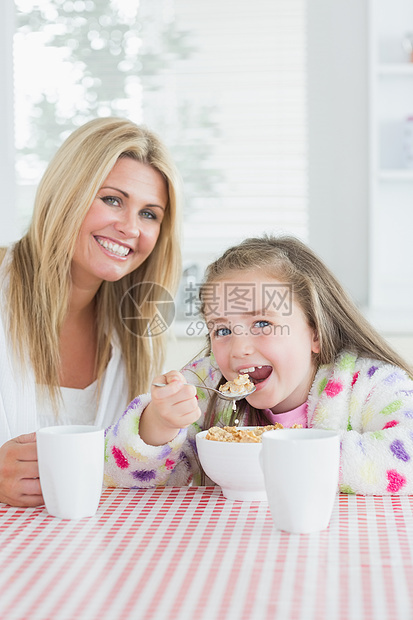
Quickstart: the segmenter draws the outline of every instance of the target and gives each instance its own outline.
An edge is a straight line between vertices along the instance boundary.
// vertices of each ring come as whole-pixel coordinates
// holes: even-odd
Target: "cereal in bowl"
[[[261,426],[246,428],[231,427],[227,426],[223,427],[211,427],[208,432],[205,438],[214,441],[244,443],[261,443],[261,435],[265,432],[271,430],[283,429],[284,428],[282,424],[276,423],[275,425]],[[294,425],[294,427],[298,427],[298,425]]]

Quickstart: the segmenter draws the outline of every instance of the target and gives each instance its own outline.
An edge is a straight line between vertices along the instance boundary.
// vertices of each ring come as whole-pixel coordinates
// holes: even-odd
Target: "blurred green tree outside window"
[[[168,82],[180,61],[188,59],[197,49],[190,32],[180,29],[170,8],[171,0],[19,0],[15,0],[16,11],[15,58],[15,118],[17,182],[20,187],[36,185],[48,162],[65,138],[77,127],[98,116],[125,116],[136,122],[146,124],[160,135],[171,151],[183,178],[187,213],[191,214],[192,196],[199,194],[215,196],[219,189],[223,173],[213,165],[213,140],[219,136],[214,107],[193,102],[188,96],[166,98],[161,107],[151,105],[158,90],[168,94]],[[21,220],[29,220],[32,207],[24,193],[21,199]]]

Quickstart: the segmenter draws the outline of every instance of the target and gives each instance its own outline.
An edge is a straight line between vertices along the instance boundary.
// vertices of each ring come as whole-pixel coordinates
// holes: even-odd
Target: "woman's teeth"
[[[124,246],[120,245],[116,243],[113,243],[103,239],[96,238],[97,242],[103,247],[112,253],[119,256],[124,257],[129,253],[130,249]]]

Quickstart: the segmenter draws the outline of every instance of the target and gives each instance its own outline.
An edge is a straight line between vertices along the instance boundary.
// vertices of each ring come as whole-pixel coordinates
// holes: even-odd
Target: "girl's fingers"
[[[194,398],[196,394],[196,388],[191,385],[183,384],[180,380],[176,380],[162,387],[152,387],[152,398],[158,402],[160,402],[169,400],[168,405],[170,406],[186,400]]]
[[[176,406],[171,409],[172,416],[176,411],[179,417],[182,417],[195,412],[199,410],[199,408],[196,400],[194,404],[191,398],[191,400],[180,403]]]
[[[185,377],[178,371],[174,370],[165,374],[164,376],[167,384],[171,383],[175,381],[179,381],[181,383],[185,383]]]
[[[201,412],[199,408],[197,408],[197,411],[192,411],[185,415],[181,418],[181,428],[185,428],[189,426],[198,420],[201,415]]]
[[[195,399],[196,395],[196,388],[191,385],[183,385],[180,389],[174,396],[173,400],[175,401],[174,404],[178,404],[182,402],[191,401]]]
[[[185,428],[197,420],[201,414],[196,397],[196,390],[195,386],[186,384],[184,375],[177,371],[171,371],[155,378],[153,383],[165,384],[164,387],[152,386],[151,390],[152,400],[148,408],[161,424],[169,428]]]
[[[170,409],[165,416],[168,421],[168,423],[179,428],[182,428],[187,426],[198,420],[201,415],[201,412],[196,400],[195,404],[191,401],[186,401],[185,403],[181,403],[178,405]]]
[[[166,384],[165,387],[161,387],[153,386],[151,390],[152,399],[160,402],[165,401],[176,395],[179,391],[181,387],[181,384],[177,382],[173,382],[169,384]]]
[[[168,384],[169,384],[175,381],[178,381],[182,383],[185,383],[185,378],[180,372],[176,370],[173,370],[158,376],[153,380],[153,383]]]

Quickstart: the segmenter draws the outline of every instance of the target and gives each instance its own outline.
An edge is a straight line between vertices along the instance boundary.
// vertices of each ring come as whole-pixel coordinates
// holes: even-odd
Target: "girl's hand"
[[[12,506],[25,507],[31,507],[44,504],[40,483],[37,456],[36,433],[32,433],[19,436],[7,442],[0,447],[0,501],[8,504]]]
[[[172,440],[177,434],[181,428],[186,428],[196,421],[201,415],[196,396],[196,388],[191,385],[186,385],[184,376],[177,371],[171,371],[155,378],[153,383],[166,383],[166,387],[158,387],[152,386],[151,393],[153,399],[140,416],[139,433],[143,441],[150,445],[162,445]]]

